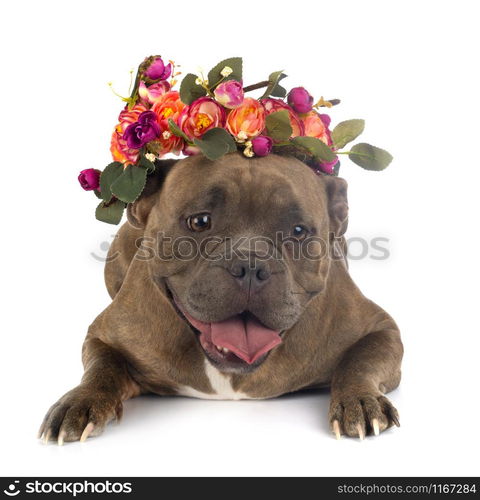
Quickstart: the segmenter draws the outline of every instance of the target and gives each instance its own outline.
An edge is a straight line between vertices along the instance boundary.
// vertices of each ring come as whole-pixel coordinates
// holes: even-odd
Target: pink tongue
[[[222,322],[211,324],[211,332],[212,342],[216,345],[230,349],[237,356],[250,364],[254,363],[257,359],[277,345],[282,342],[278,332],[267,328],[254,318],[248,318],[245,323],[239,315]]]
[[[218,323],[203,323],[186,314],[187,319],[205,336],[206,340],[218,346],[227,348],[232,351],[235,355],[249,364],[253,364],[256,360],[282,342],[278,332],[267,328],[256,319],[252,317],[248,317],[246,321],[238,315]]]

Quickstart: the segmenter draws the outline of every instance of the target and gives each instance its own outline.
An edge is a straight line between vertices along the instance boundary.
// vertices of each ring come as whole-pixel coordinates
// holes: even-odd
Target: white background
[[[478,219],[479,144],[478,1],[404,1],[178,2],[147,1],[39,2],[18,0],[1,4],[0,129],[1,145],[0,192],[2,196],[0,394],[0,475],[478,475],[479,424]],[[331,112],[334,123],[347,118],[366,118],[364,140],[387,148],[396,158],[384,173],[368,173],[344,160],[341,174],[349,181],[351,215],[348,236],[389,237],[390,259],[382,261],[367,259],[351,262],[351,273],[363,292],[390,312],[401,327],[406,350],[402,385],[389,395],[400,411],[402,427],[363,441],[345,438],[338,442],[329,434],[327,423],[328,394],[295,395],[270,401],[220,402],[146,396],[126,403],[124,421],[84,444],[42,445],[34,437],[47,408],[78,382],[82,372],[79,351],[89,323],[110,302],[103,283],[103,266],[90,255],[105,256],[101,242],[109,241],[116,228],[94,220],[95,197],[81,190],[75,178],[83,168],[103,168],[109,161],[109,138],[121,105],[106,85],[111,79],[117,91],[126,95],[129,71],[147,55],[158,53],[181,64],[187,73],[201,65],[207,70],[225,56],[242,55],[245,60],[245,83],[252,83],[283,67],[289,76],[288,86],[305,85],[316,97],[341,98],[343,103]]]

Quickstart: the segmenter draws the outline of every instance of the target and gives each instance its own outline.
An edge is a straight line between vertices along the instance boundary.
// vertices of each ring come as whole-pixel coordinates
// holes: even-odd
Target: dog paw
[[[342,434],[352,437],[358,437],[362,440],[368,435],[378,435],[383,431],[393,425],[400,426],[398,412],[389,400],[383,395],[365,395],[361,396],[351,396],[343,398],[333,398],[330,407],[329,417],[331,430],[338,440]]]
[[[60,446],[65,442],[76,441],[84,442],[88,437],[100,435],[108,421],[115,419],[120,420],[122,412],[122,403],[114,396],[110,394],[93,390],[82,386],[78,386],[67,393],[49,409],[38,432],[38,438],[43,440],[46,445],[50,441],[57,441]]]

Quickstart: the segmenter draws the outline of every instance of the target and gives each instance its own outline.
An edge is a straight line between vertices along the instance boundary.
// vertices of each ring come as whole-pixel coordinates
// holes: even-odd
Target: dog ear
[[[347,182],[343,179],[335,176],[325,175],[323,177],[325,183],[328,200],[328,208],[330,220],[330,226],[331,230],[335,235],[337,237],[343,236],[346,231],[348,224],[348,211],[347,188]]]
[[[158,199],[158,195],[161,190],[164,181],[168,173],[178,160],[174,159],[160,160],[156,159],[155,162],[156,167],[154,173],[147,176],[147,182],[143,191],[139,198],[134,202],[127,205],[127,219],[132,226],[138,229],[144,229],[147,223],[149,213]]]

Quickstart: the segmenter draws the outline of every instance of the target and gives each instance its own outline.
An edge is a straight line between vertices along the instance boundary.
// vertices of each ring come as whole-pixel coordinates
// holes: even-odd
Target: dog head
[[[270,350],[282,341],[282,335],[296,323],[310,300],[324,289],[329,269],[332,240],[346,232],[347,215],[346,183],[342,178],[319,176],[297,159],[273,155],[263,158],[248,159],[235,153],[212,162],[200,155],[159,166],[154,187],[128,208],[129,221],[137,227],[144,228],[143,245],[151,249],[149,263],[151,276],[163,292],[167,294],[180,315],[191,325],[207,358],[221,371],[244,372],[254,369],[265,360]]]

